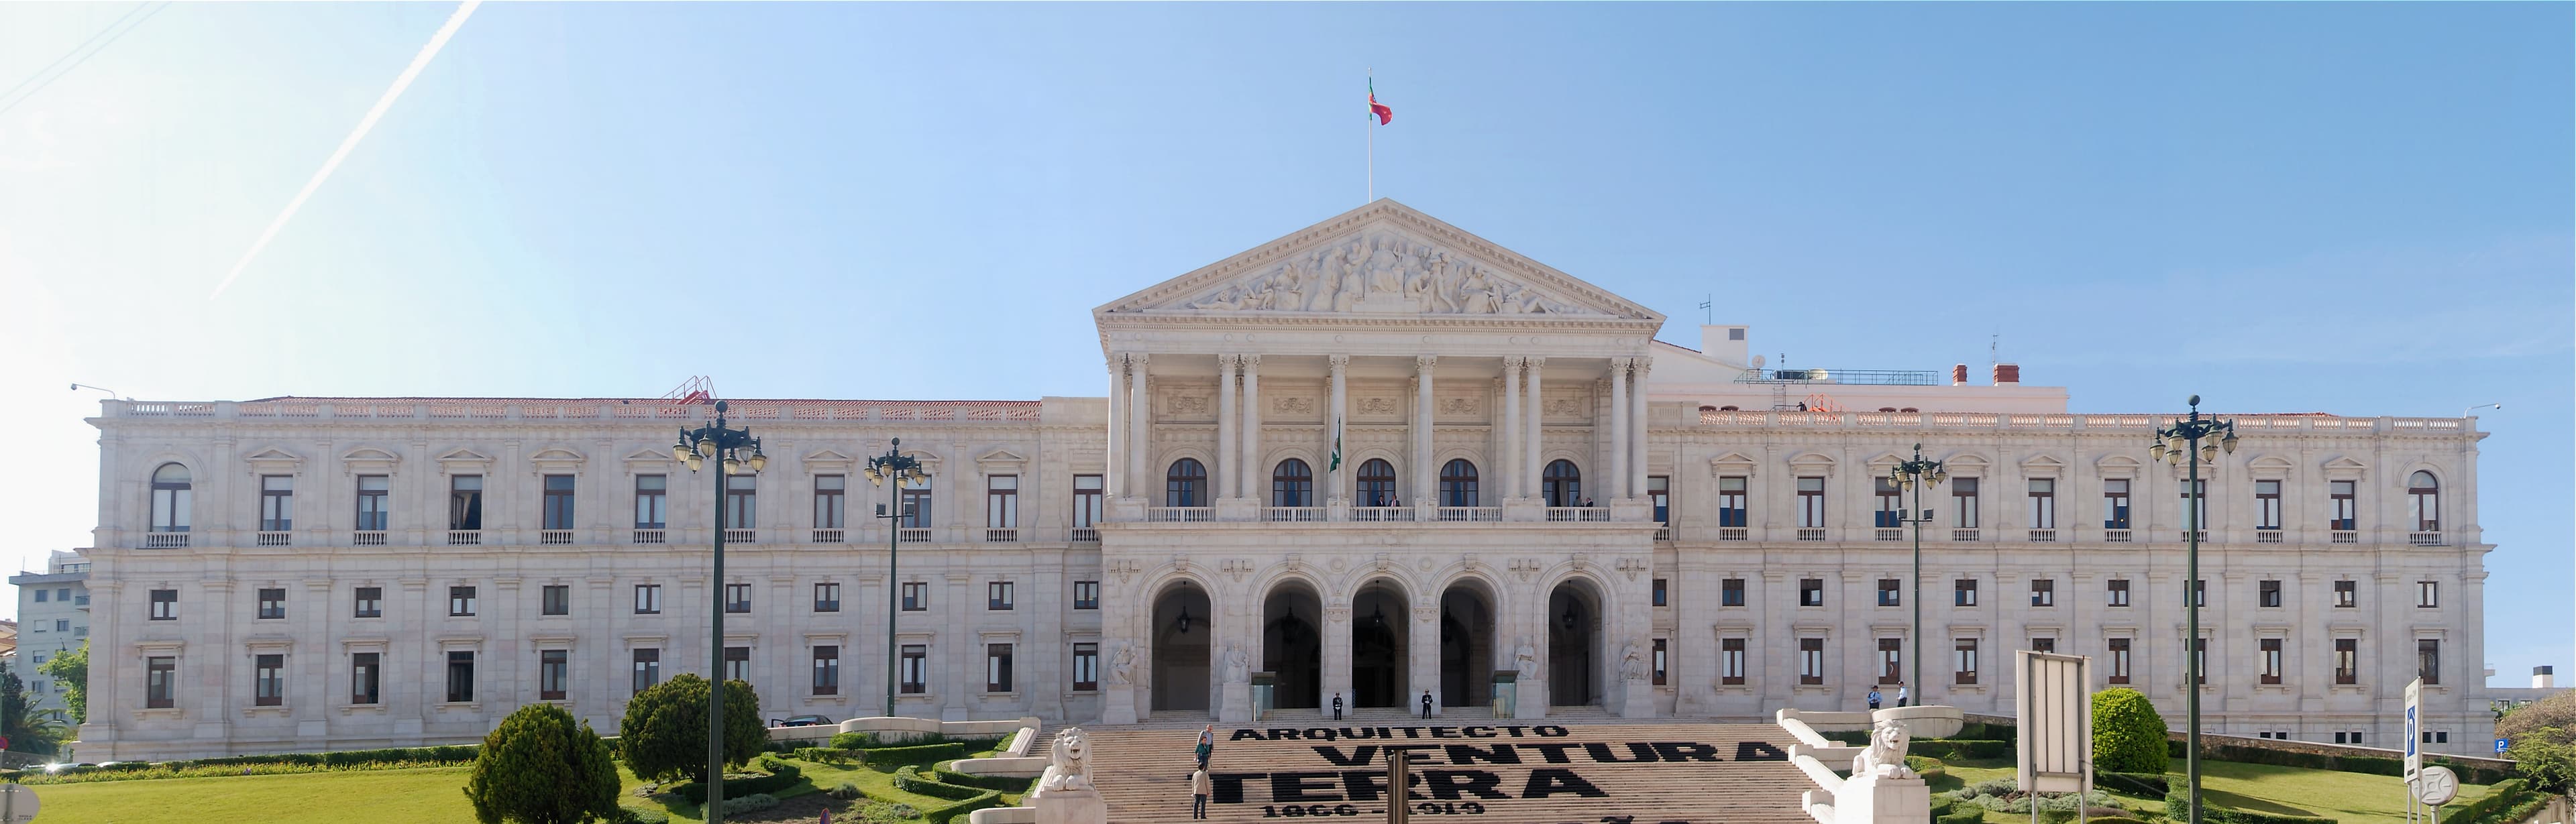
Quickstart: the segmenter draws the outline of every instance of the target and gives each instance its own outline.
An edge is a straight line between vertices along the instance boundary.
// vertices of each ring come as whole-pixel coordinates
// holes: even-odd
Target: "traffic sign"
[[[2503,754],[2508,750],[2509,739],[2500,737],[2494,740],[2494,751],[2498,754]]]
[[[24,824],[33,820],[40,809],[40,804],[33,789],[11,782],[10,784],[0,784],[0,824]]]

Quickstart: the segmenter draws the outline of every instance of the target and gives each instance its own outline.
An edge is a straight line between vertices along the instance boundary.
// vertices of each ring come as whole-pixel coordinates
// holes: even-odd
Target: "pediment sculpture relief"
[[[1520,314],[1601,314],[1597,311],[1567,303],[1526,285],[1506,279],[1474,261],[1443,248],[1390,233],[1378,233],[1326,247],[1244,279],[1217,288],[1194,301],[1183,302],[1176,308],[1209,311],[1240,311],[1515,315]]]

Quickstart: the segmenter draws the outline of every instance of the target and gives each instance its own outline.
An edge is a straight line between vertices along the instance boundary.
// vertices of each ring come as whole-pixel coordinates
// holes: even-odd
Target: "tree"
[[[79,649],[59,654],[38,667],[39,672],[52,678],[61,685],[64,702],[74,725],[86,723],[86,687],[89,659],[89,643],[84,639]]]
[[[485,740],[478,752],[464,790],[481,824],[574,824],[608,818],[617,812],[620,781],[607,744],[560,706],[542,703],[525,706],[508,716]]]
[[[655,779],[680,776],[699,781],[706,780],[708,681],[694,674],[681,674],[636,694],[629,702],[619,729],[619,753],[628,767],[640,777]],[[726,681],[724,752],[727,765],[741,767],[760,752],[767,741],[755,691],[743,680]]]
[[[2565,692],[2509,710],[2498,719],[2496,726],[2496,737],[2519,740],[2542,728],[2553,728],[2568,732],[2576,732],[2576,691]],[[2563,734],[2558,740],[2566,741]]]
[[[35,699],[27,693],[24,683],[13,669],[0,668],[0,735],[9,738],[9,750],[28,753],[50,754],[61,735],[61,727],[52,719],[33,714],[29,710]]]
[[[2516,761],[2516,767],[2536,788],[2552,792],[2565,792],[2576,785],[2576,743],[2571,743],[2571,739],[2576,739],[2576,731],[2554,727],[2543,727],[2536,729],[2524,728],[2524,735],[2512,739],[2505,756]]]
[[[2163,774],[2170,767],[2166,724],[2147,697],[2134,689],[2112,688],[2094,695],[2092,715],[2095,768],[2100,771]]]

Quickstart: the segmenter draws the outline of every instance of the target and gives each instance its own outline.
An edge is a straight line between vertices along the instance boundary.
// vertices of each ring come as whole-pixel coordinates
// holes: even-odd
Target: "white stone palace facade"
[[[2146,691],[2178,725],[2184,696],[2184,480],[2146,448],[2170,413],[2070,414],[2065,389],[2023,386],[2009,363],[1982,375],[1764,370],[1740,326],[1705,326],[1699,350],[1653,340],[1664,316],[1389,200],[1377,202],[1095,309],[1108,397],[981,401],[730,400],[728,420],[764,439],[766,470],[726,481],[671,460],[675,431],[707,422],[711,405],[654,399],[286,398],[241,402],[104,402],[94,568],[92,716],[79,732],[84,761],[467,742],[527,702],[555,701],[606,730],[640,683],[710,668],[709,611],[724,603],[728,672],[758,688],[766,717],[880,715],[891,668],[898,713],[952,719],[1035,715],[1086,724],[1172,716],[1249,720],[1257,700],[1300,718],[1340,696],[1353,706],[1413,706],[1427,689],[1446,714],[1542,716],[1553,706],[1588,705],[1628,717],[1758,718],[1779,707],[1851,708],[1915,670],[1914,602],[1924,602],[1920,700],[2009,713],[2015,649],[2093,655],[2100,680]],[[2421,672],[2434,751],[2482,752],[2491,727],[2481,678],[2484,544],[2477,525],[2475,420],[2245,413],[2240,448],[2205,469],[2205,703],[2210,731],[2394,747],[2402,686]],[[1932,510],[1917,593],[1911,539],[1878,484],[1918,444],[1951,478],[1914,507]],[[930,471],[897,524],[871,516],[889,497],[860,473],[895,438]],[[707,580],[718,507],[729,514],[726,581]],[[889,526],[902,549],[888,576]]]

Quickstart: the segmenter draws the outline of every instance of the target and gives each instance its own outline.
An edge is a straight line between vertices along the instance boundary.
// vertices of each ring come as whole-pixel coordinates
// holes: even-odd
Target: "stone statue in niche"
[[[1109,683],[1113,685],[1131,685],[1136,662],[1136,652],[1133,646],[1121,643],[1113,657],[1108,674]]]
[[[1632,641],[1625,646],[1622,656],[1621,674],[1623,679],[1629,681],[1642,680],[1645,676],[1643,655],[1638,642]]]
[[[1228,644],[1225,655],[1225,684],[1244,683],[1249,682],[1249,672],[1247,658],[1239,647]]]
[[[1518,644],[1515,654],[1515,668],[1522,678],[1530,678],[1535,676],[1538,670],[1536,653],[1531,643],[1525,638]]]

